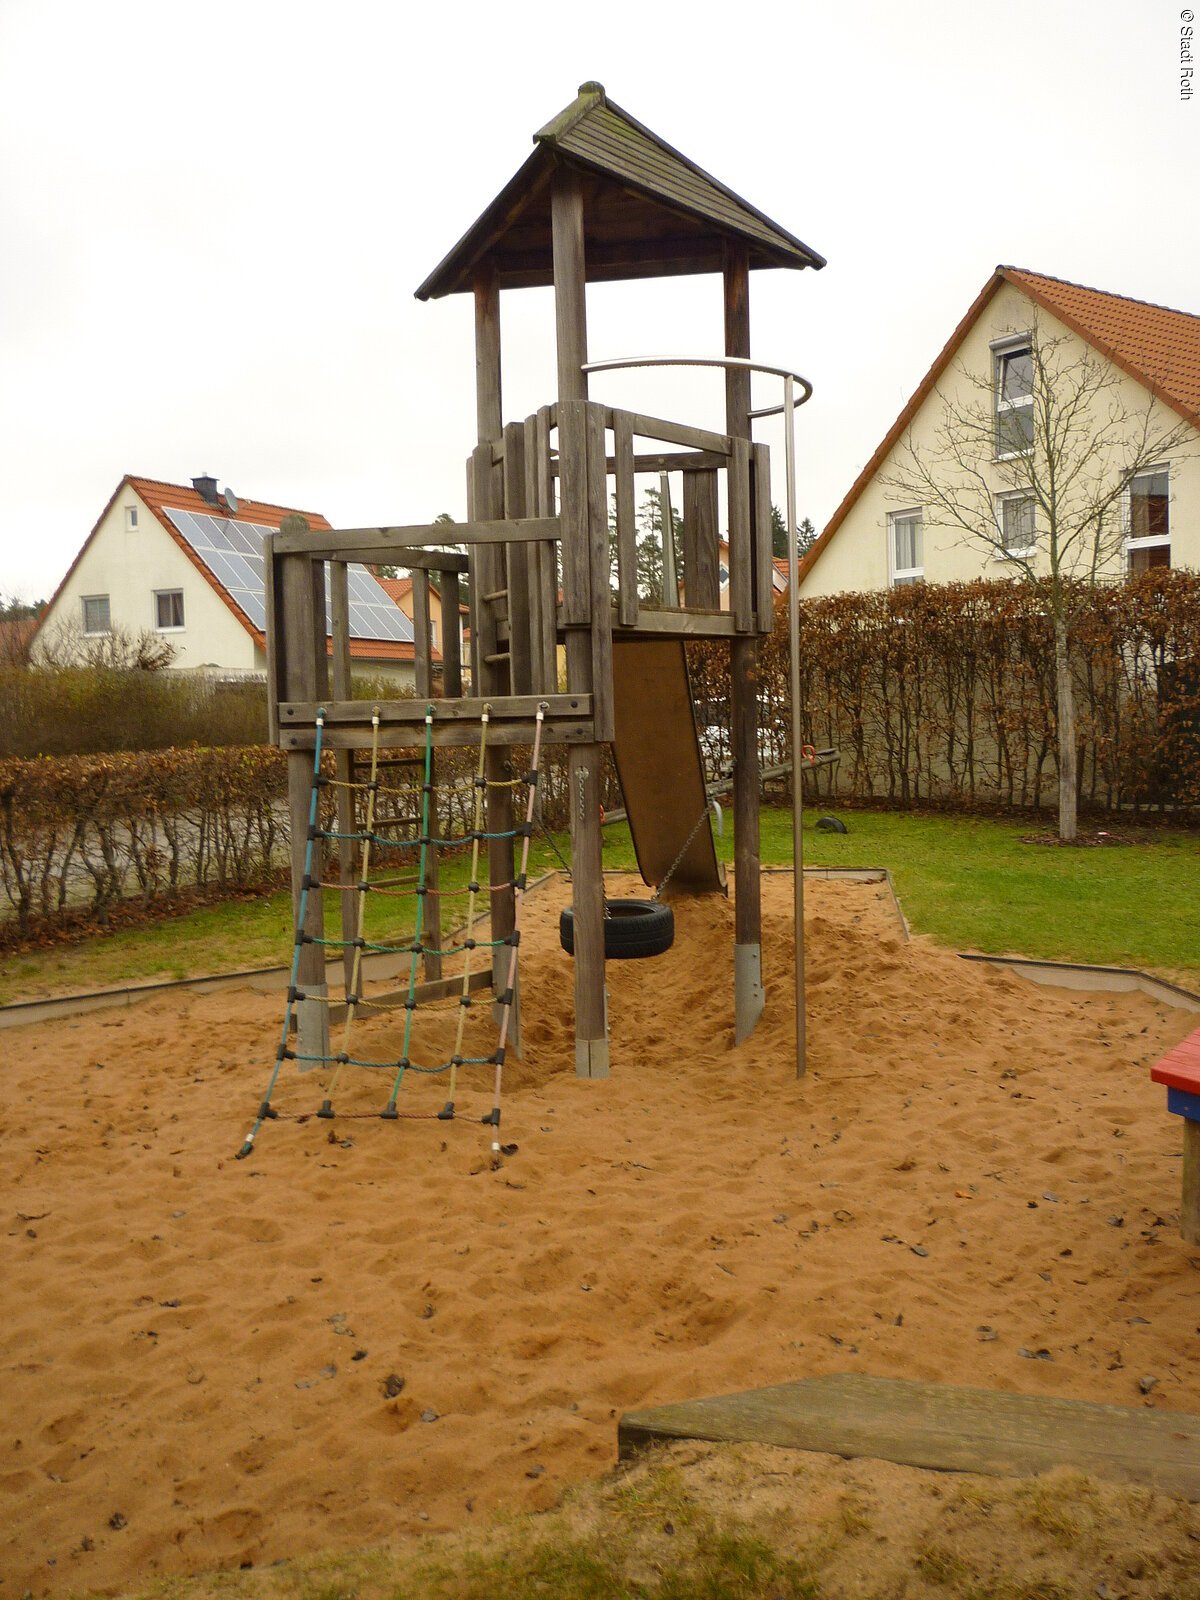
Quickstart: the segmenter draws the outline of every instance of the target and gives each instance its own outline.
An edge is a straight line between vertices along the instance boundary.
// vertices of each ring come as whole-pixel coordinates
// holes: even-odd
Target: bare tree
[[[49,669],[80,668],[157,672],[170,667],[178,653],[173,642],[151,629],[143,629],[135,633],[118,625],[102,635],[86,635],[77,619],[60,621],[40,633],[33,645],[31,659],[33,665]]]
[[[1192,453],[1195,430],[1155,399],[1134,407],[1125,396],[1122,374],[1083,341],[1040,333],[1035,319],[1028,335],[996,349],[995,370],[984,375],[957,364],[955,392],[938,391],[942,416],[929,443],[918,443],[909,431],[892,469],[880,478],[895,500],[920,507],[926,531],[941,529],[1004,564],[1003,571],[1043,589],[1054,636],[1060,838],[1071,842],[1077,837],[1077,741],[1072,669],[1072,635],[1078,611],[1090,586],[1123,573],[1132,481],[1167,460]]]

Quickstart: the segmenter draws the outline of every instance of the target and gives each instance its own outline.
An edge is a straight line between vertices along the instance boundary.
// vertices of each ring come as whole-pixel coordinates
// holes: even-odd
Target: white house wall
[[[59,627],[82,633],[84,596],[109,595],[111,626],[136,636],[144,630],[160,633],[176,647],[175,670],[211,667],[235,673],[256,671],[255,641],[198,569],[171,538],[138,494],[128,484],[111,506],[43,624],[40,636],[49,648]],[[156,591],[182,590],[184,611],[183,629],[157,629]],[[127,508],[137,509],[137,528],[128,527]]]
[[[932,391],[864,489],[800,585],[805,599],[839,592],[883,589],[889,585],[888,514],[916,507],[916,502],[903,500],[879,479],[904,470],[905,442],[909,430],[917,449],[931,451],[943,413],[942,395],[961,405],[978,402],[978,391],[962,377],[961,367],[992,380],[992,343],[1012,334],[1028,333],[1036,321],[1042,339],[1061,337],[1081,353],[1085,343],[1014,285],[1003,283],[976,321]],[[1200,436],[1193,434],[1191,441],[1170,463],[1171,566],[1200,569]],[[1001,559],[966,541],[958,530],[932,525],[930,508],[923,507],[924,578],[928,583],[1009,576],[1013,569]],[[1151,398],[1142,385],[1118,372],[1120,400],[1132,415],[1143,411]],[[1159,423],[1168,430],[1179,420],[1176,413],[1161,406]],[[1119,576],[1126,566],[1122,555],[1113,562],[1112,576]],[[997,474],[993,486],[998,493],[1009,487]]]

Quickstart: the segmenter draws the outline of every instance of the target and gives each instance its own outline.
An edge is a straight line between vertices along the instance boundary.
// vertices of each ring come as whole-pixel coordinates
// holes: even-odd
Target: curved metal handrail
[[[788,591],[793,817],[794,923],[796,1073],[801,1077],[806,1071],[806,1026],[804,940],[802,805],[802,748],[798,646],[798,559],[794,531],[797,523],[794,412],[810,398],[814,389],[807,379],[789,369],[758,363],[747,357],[625,357],[582,365],[584,373],[657,366],[693,366],[745,370],[783,379],[785,397],[781,405],[749,410],[750,420],[784,414],[787,517],[789,586]],[[802,386],[803,394],[795,399],[795,384]]]
[[[785,368],[757,362],[747,357],[732,357],[651,356],[647,357],[624,357],[584,364],[581,371],[588,373],[656,366],[693,366],[744,370],[769,376],[776,376],[800,384],[804,392],[801,398],[792,402],[792,410],[807,402],[813,392],[812,384],[801,375]],[[766,408],[752,409],[749,414],[752,419],[782,414],[787,408],[787,401],[779,405]]]

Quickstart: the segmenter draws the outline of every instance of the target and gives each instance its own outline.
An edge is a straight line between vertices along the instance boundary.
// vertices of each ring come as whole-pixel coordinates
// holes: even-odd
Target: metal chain
[[[707,817],[712,806],[712,801],[706,801],[705,806],[676,857],[651,897],[651,903],[657,902],[680,864]]]

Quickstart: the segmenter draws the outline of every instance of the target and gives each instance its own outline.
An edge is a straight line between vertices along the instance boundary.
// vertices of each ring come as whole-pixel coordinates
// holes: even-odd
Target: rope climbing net
[[[526,889],[546,706],[538,705],[529,770],[522,777],[502,779],[486,777],[490,706],[482,711],[471,828],[458,836],[439,836],[432,811],[434,707],[426,706],[419,825],[415,838],[389,838],[378,815],[379,796],[403,793],[380,779],[380,713],[373,710],[369,776],[365,783],[333,778],[322,772],[325,712],[318,711],[303,871],[297,900],[293,953],[281,1034],[267,1088],[237,1159],[248,1157],[264,1122],[285,1116],[271,1101],[285,1062],[294,1061],[302,1071],[324,1069],[329,1076],[316,1117],[331,1120],[335,1115],[333,1100],[346,1067],[384,1073],[391,1079],[386,1102],[378,1112],[349,1112],[393,1121],[403,1116],[398,1104],[406,1075],[447,1079],[447,1096],[437,1120],[454,1120],[459,1068],[494,1068],[491,1109],[480,1120],[492,1128],[492,1156],[498,1161],[503,1070],[513,1022],[522,905]],[[303,986],[299,978],[304,946],[317,946],[349,955],[339,1048],[317,1053],[299,1046],[299,1008],[302,1004],[331,1005],[324,984]],[[488,1055],[467,1055],[466,1030],[473,999],[476,951],[509,951],[503,989],[491,996],[499,1012],[497,1043]],[[368,895],[407,893],[415,900],[412,935],[395,943],[366,937]],[[375,953],[408,958],[407,986],[399,1006],[373,1001],[364,995],[364,958]],[[353,1041],[359,1013],[402,1010],[404,1018],[398,1054],[381,1057],[358,1052]],[[325,891],[356,894],[352,932],[338,940],[308,933],[310,895]],[[414,1022],[418,1012],[457,1011],[453,1045],[444,1059],[421,1063],[413,1058]],[[425,940],[426,901],[432,897],[466,896],[465,931],[460,941],[430,943]],[[321,826],[321,793],[328,787],[358,791],[366,798],[362,826],[351,830]],[[502,938],[474,938],[479,896],[499,890],[513,890],[512,930]],[[423,998],[418,980],[418,963],[427,956],[462,958],[461,984],[453,979],[450,998]],[[521,840],[520,865],[510,882],[481,883],[481,846],[495,840]],[[372,853],[416,852],[415,884],[407,892],[371,882]],[[526,788],[524,818],[511,829],[487,831],[484,809],[490,790]],[[431,859],[436,850],[471,848],[468,882],[457,889],[434,887],[430,880]],[[328,843],[359,848],[357,877],[328,879],[314,872],[318,848]]]

